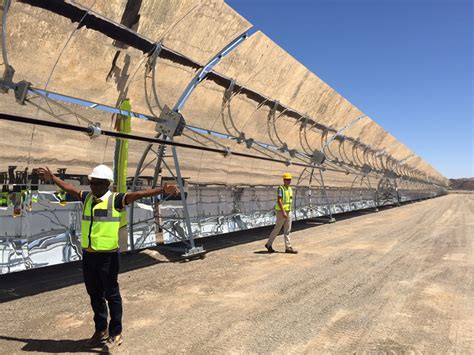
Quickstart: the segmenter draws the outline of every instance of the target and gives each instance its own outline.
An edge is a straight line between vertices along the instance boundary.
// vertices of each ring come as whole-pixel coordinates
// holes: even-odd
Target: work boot
[[[289,248],[286,248],[285,253],[296,254],[299,252],[295,250],[291,247],[287,247]]]
[[[102,345],[108,338],[108,332],[109,331],[106,330],[102,331],[95,331],[91,338],[86,341],[85,346],[91,348],[97,347]]]
[[[269,245],[265,244],[265,248],[267,249],[268,253],[273,253],[277,252],[271,247],[273,246],[267,246]]]
[[[110,353],[115,350],[122,344],[123,338],[121,334],[114,336],[110,336],[107,340],[102,349],[102,353]]]

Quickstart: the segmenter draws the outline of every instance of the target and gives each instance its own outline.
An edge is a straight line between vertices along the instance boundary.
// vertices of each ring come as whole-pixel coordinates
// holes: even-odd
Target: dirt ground
[[[359,213],[344,217],[334,224],[311,222],[297,222],[291,240],[299,255],[267,254],[262,247],[269,228],[208,240],[204,245],[209,251],[205,259],[186,262],[171,260],[159,249],[123,256],[125,271],[119,276],[124,304],[124,342],[117,353],[349,353],[474,353],[474,259],[473,255],[474,227],[474,194],[453,194],[396,208],[389,208],[377,213]],[[93,333],[92,316],[84,286],[80,281],[80,263],[39,270],[0,281],[1,296],[4,302],[0,306],[0,352],[9,354],[22,351],[49,352],[86,352],[82,343]],[[278,237],[275,246],[280,251],[284,249],[282,237]]]

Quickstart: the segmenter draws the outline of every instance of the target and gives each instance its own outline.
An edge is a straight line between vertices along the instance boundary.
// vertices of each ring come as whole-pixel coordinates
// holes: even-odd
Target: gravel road
[[[122,258],[128,270],[119,275],[124,303],[124,342],[117,353],[285,353],[463,353],[474,353],[474,259],[473,254],[474,228],[474,195],[457,194],[383,210],[377,213],[359,213],[330,225],[313,222],[297,222],[291,241],[300,254],[266,253],[263,246],[269,227],[204,242],[209,251],[204,259],[185,262],[170,261],[161,250],[150,250]],[[32,277],[23,272],[16,291],[14,281],[0,282],[2,292],[17,296],[0,304],[0,353],[12,353],[26,351],[51,352],[84,352],[83,342],[93,331],[89,302],[76,265],[44,270]],[[55,278],[57,286],[21,297],[26,285],[39,291]],[[276,250],[285,250],[281,235],[275,244]],[[129,267],[144,260],[150,261],[146,267]],[[71,286],[59,287],[70,280]]]

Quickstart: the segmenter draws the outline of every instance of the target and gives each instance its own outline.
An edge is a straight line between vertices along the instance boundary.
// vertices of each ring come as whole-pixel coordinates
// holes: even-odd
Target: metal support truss
[[[396,180],[396,176],[387,173],[385,177],[380,179],[377,187],[376,194],[376,199],[377,207],[380,207],[390,205],[394,205],[400,206],[401,202],[397,184]]]
[[[200,83],[206,79],[207,75],[211,72],[213,67],[219,63],[222,59],[248,37],[247,31],[234,39],[216,54],[195,76],[184,90],[171,111],[165,105],[160,116],[160,123],[157,124],[158,138],[161,134],[164,139],[171,142],[174,136],[180,135],[186,124],[180,112],[192,93]],[[202,254],[204,251],[202,247],[196,247],[194,240],[194,235],[191,224],[186,198],[183,179],[181,172],[177,150],[175,146],[172,146],[172,153],[177,182],[179,187],[186,231],[185,236],[182,240],[188,247],[183,255],[186,257]],[[165,164],[165,145],[160,145],[157,156],[154,176],[157,177],[161,174],[162,164]],[[143,154],[135,174],[134,181],[137,181],[139,175],[147,155],[152,147],[147,147]],[[133,240],[133,229],[131,229],[130,234]],[[156,65],[156,60],[150,65]],[[136,188],[135,184],[132,189]]]
[[[140,51],[149,56],[159,56],[171,58],[178,61],[184,65],[196,69],[201,69],[200,64],[182,54],[168,48],[131,29],[114,22],[107,18],[95,12],[76,3],[71,4],[67,2],[58,3],[52,0],[47,0],[39,2],[32,0],[21,0],[33,6],[41,8],[67,18],[73,22],[77,22],[79,18],[84,19],[87,24],[85,27],[92,31],[98,31],[104,35],[116,41],[119,41]],[[225,88],[232,86],[232,90],[236,93],[242,93],[258,102],[261,105],[265,105],[271,107],[275,100],[267,97],[243,85],[236,83],[232,84],[232,79],[210,70],[221,58],[217,56],[213,58],[215,63],[210,62],[209,71],[201,70],[200,73],[190,85],[195,87],[202,80],[206,78]],[[419,181],[426,182],[426,177],[419,171],[413,171],[416,169],[409,169],[409,173],[405,176],[414,182]],[[333,133],[338,133],[330,140],[339,138],[340,133],[336,129],[321,124],[317,124],[314,120],[308,117],[308,123],[316,125],[318,129],[327,130]],[[303,117],[303,115],[295,110],[280,103],[279,110],[286,113],[292,117]],[[229,52],[245,38],[241,38],[232,42],[220,52],[221,57],[225,55]],[[349,172],[355,172],[354,170],[344,166],[344,161],[333,161]],[[429,180],[443,186],[443,182],[431,176]],[[182,95],[188,95],[191,93],[186,90]],[[345,138],[351,141],[355,141],[353,138],[347,137]],[[4,89],[0,83],[0,90]],[[377,171],[377,173],[383,173],[383,171]],[[64,11],[67,6],[68,11]]]
[[[320,182],[323,188],[323,192],[326,202],[328,206],[329,218],[329,223],[333,223],[336,221],[334,217],[333,216],[332,208],[333,204],[331,203],[330,203],[324,182],[323,174],[321,170],[319,170],[320,180]]]
[[[368,116],[364,115],[359,117],[358,117],[349,123],[345,126],[340,129],[329,139],[326,142],[322,148],[323,153],[325,153],[326,150],[333,141],[334,140],[338,137],[340,137],[343,131],[350,127],[357,122],[366,117]]]
[[[378,202],[377,190],[372,187],[369,175],[372,169],[369,165],[366,164],[362,166],[363,175],[356,175],[351,185],[351,189],[354,189],[357,183],[358,183],[361,189],[366,188],[373,193],[373,198],[375,202],[374,211],[378,213],[378,205],[377,200]]]
[[[312,198],[312,190],[313,186],[319,186],[322,192],[326,207],[325,212],[329,219],[326,221],[333,224],[336,220],[333,217],[332,207],[333,205],[329,200],[326,187],[324,181],[323,173],[323,169],[318,169],[314,166],[309,168],[305,168],[298,177],[297,184],[300,185],[300,183],[303,179],[305,173],[309,170],[308,192],[309,196],[309,208],[312,209],[314,205]],[[316,176],[315,171],[317,169],[319,173],[319,178]],[[294,213],[296,213],[296,209],[295,207]],[[316,182],[316,184],[313,183]]]
[[[309,181],[309,205],[314,207],[315,201],[311,194],[312,184],[321,186],[319,204],[328,206],[313,212],[327,213],[332,223],[334,213],[341,212],[339,206],[335,206],[337,195],[327,195],[338,191],[325,187],[324,171],[333,171],[354,175],[353,188],[356,184],[365,185],[372,189],[369,174],[375,177],[386,172],[394,172],[394,176],[387,175],[380,181],[374,197],[383,203],[395,191],[399,202],[404,193],[397,190],[397,181],[405,185],[415,199],[425,198],[431,194],[436,195],[442,187],[436,185],[436,179],[405,163],[409,157],[398,161],[387,153],[388,146],[381,152],[341,133],[347,128],[364,117],[359,118],[339,130],[314,121],[311,117],[301,114],[273,98],[269,98],[221,74],[212,71],[213,67],[247,37],[245,33],[234,40],[217,54],[205,67],[181,54],[153,41],[74,2],[68,2],[23,0],[33,6],[43,8],[76,22],[87,17],[87,21],[79,21],[90,31],[98,31],[111,38],[141,50],[148,59],[145,75],[145,96],[151,115],[146,115],[34,88],[26,81],[13,83],[14,70],[8,63],[5,41],[5,24],[10,0],[4,0],[2,41],[5,69],[0,81],[0,92],[13,91],[18,103],[32,105],[55,118],[54,122],[10,115],[0,114],[0,120],[82,132],[92,138],[103,135],[117,139],[131,139],[149,144],[142,155],[137,172],[134,177],[132,190],[136,189],[141,172],[150,166],[155,167],[151,186],[160,185],[166,179],[161,172],[166,168],[179,186],[181,201],[179,216],[167,220],[161,228],[188,247],[183,255],[187,257],[202,255],[203,249],[195,246],[194,239],[197,232],[207,235],[226,231],[225,224],[227,217],[218,212],[215,225],[211,230],[203,231],[200,218],[191,220],[184,183],[178,157],[176,146],[221,154],[225,156],[233,155],[303,167]],[[196,87],[204,80],[209,80],[225,89],[222,111],[229,109],[229,123],[223,117],[226,134],[187,125],[180,111]],[[173,109],[167,108],[159,102],[155,78],[159,58],[177,62],[191,70],[200,70],[183,92]],[[238,94],[243,94],[258,105],[248,122],[261,107],[268,107],[271,111],[268,119],[270,140],[274,145],[258,142],[237,128],[230,114],[230,101]],[[155,122],[157,134],[155,138],[123,134],[103,129],[96,123],[73,110],[71,104],[93,108],[109,114],[120,114]],[[293,149],[284,142],[285,136],[278,133],[276,121],[285,114],[285,122],[293,118],[296,125],[302,123],[300,131],[301,151]],[[173,137],[179,136],[184,128],[205,140],[194,140],[202,146],[176,142]],[[219,143],[225,139],[244,144],[253,154],[233,152],[224,144]],[[129,225],[132,249],[143,247],[142,241],[134,238],[133,210],[132,206]],[[320,137],[307,135],[308,127],[321,134],[326,143],[317,146],[318,150],[309,143]],[[236,213],[230,219],[242,230],[247,226],[242,214]],[[158,215],[160,200],[153,204],[155,214],[144,221],[159,225]],[[15,179],[16,183],[26,183],[28,178],[27,168],[20,177]],[[233,203],[240,206],[241,188],[237,188]],[[63,260],[71,260],[70,251],[63,250]],[[146,234],[145,240],[155,229],[147,224]],[[26,256],[24,262],[27,268],[35,266]],[[154,154],[152,161],[146,161],[146,156]],[[172,155],[165,155],[170,144]],[[173,167],[166,162],[173,156]],[[333,151],[330,146],[335,139],[340,146],[332,145]],[[258,206],[256,214],[266,208]],[[66,5],[72,12],[62,11]],[[69,226],[71,233],[78,228]],[[327,145],[328,159],[324,153]],[[352,147],[352,152],[344,150]],[[233,211],[241,211],[236,207]],[[268,226],[269,217],[265,221]],[[215,148],[208,143],[215,144]],[[67,229],[67,225],[60,226]]]

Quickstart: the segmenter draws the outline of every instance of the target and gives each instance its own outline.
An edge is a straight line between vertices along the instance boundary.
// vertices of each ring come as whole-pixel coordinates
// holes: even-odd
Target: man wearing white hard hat
[[[275,206],[276,218],[275,228],[273,229],[265,246],[269,253],[274,253],[275,251],[272,246],[273,242],[283,226],[284,233],[285,249],[286,253],[296,254],[298,252],[292,248],[289,235],[291,231],[292,218],[291,214],[293,201],[293,192],[291,186],[290,187],[292,177],[290,173],[286,173],[282,176],[284,184],[279,186],[277,190],[277,202]]]
[[[157,195],[162,193],[171,194],[178,194],[177,186],[165,184],[163,188],[159,187],[141,191],[125,193],[114,193],[109,190],[110,185],[113,181],[113,171],[105,165],[97,165],[88,176],[91,191],[82,191],[77,187],[64,181],[52,174],[49,168],[39,168],[38,173],[46,180],[50,180],[63,190],[83,203],[83,209],[81,229],[81,242],[83,254],[83,272],[85,284],[94,314],[95,331],[92,337],[87,341],[87,346],[92,347],[103,346],[103,352],[109,352],[122,343],[122,301],[119,289],[118,279],[119,265],[119,233],[121,212],[125,211],[126,206],[141,198]],[[108,313],[110,313],[110,323],[108,323]]]

